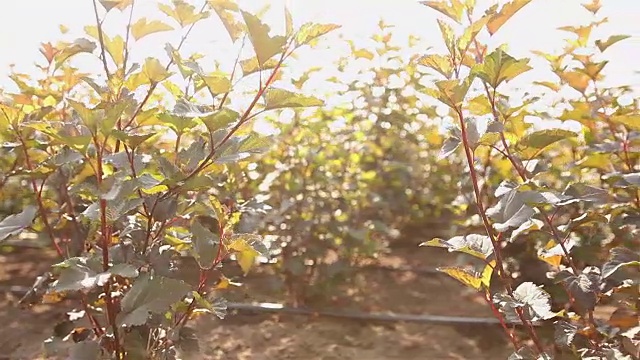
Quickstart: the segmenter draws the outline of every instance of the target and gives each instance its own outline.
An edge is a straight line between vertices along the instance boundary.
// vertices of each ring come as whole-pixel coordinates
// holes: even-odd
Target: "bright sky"
[[[408,34],[418,35],[430,46],[434,46],[436,50],[442,49],[442,42],[435,18],[441,15],[413,0],[239,0],[240,5],[251,11],[258,9],[268,1],[271,5],[271,16],[266,19],[274,31],[283,30],[284,22],[281,9],[287,2],[297,25],[309,21],[340,24],[345,37],[362,43],[375,32],[380,17],[393,26],[396,39],[406,42]],[[14,90],[7,78],[10,64],[16,64],[16,71],[33,72],[35,60],[42,64],[43,58],[38,49],[41,42],[73,39],[84,36],[82,27],[94,23],[92,0],[49,1],[45,0],[4,1],[0,15],[0,89]],[[510,55],[517,57],[532,57],[531,50],[558,52],[563,44],[562,39],[572,35],[556,28],[567,25],[583,25],[593,20],[592,15],[579,5],[588,0],[533,0],[505,25],[490,41],[490,47],[508,42]],[[627,34],[633,37],[608,48],[605,56],[611,61],[605,70],[608,85],[630,84],[640,89],[640,76],[638,62],[640,55],[640,0],[602,0],[603,5],[598,17],[609,17],[609,22],[592,34],[593,39],[605,39],[612,34]],[[230,46],[228,36],[215,16],[196,26],[184,47],[185,52],[200,51],[231,62],[237,53]],[[176,31],[151,35],[135,44],[132,56],[134,61],[139,61],[148,56],[158,57],[162,63],[167,63],[164,43],[177,44],[181,35]],[[336,46],[327,40],[328,50],[306,53],[300,60],[303,68],[326,65],[349,48],[344,45]],[[174,24],[157,10],[157,0],[136,0],[134,18],[165,19],[166,23]],[[110,12],[105,27],[108,34],[124,34],[127,15],[115,10]],[[526,73],[519,81],[544,80],[555,80],[544,65],[537,70]],[[85,57],[79,65],[82,70],[100,71],[100,63],[95,59]],[[496,0],[478,0],[477,8],[482,10]],[[63,24],[71,30],[63,38],[58,29],[58,24]],[[189,0],[199,9],[204,0]],[[202,66],[207,70],[212,67]]]

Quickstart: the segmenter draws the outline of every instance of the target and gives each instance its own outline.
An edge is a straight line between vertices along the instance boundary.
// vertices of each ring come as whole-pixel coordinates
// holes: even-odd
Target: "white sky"
[[[363,43],[375,32],[380,18],[395,26],[394,33],[399,40],[406,41],[408,33],[418,35],[429,45],[438,50],[443,48],[436,20],[440,14],[412,0],[240,0],[240,6],[254,11],[269,1],[273,15],[266,19],[275,32],[283,28],[282,6],[287,1],[297,25],[309,21],[340,24],[345,37]],[[0,17],[0,88],[15,90],[7,78],[10,64],[16,64],[16,70],[29,73],[34,70],[33,62],[44,63],[38,49],[41,42],[73,39],[84,36],[83,26],[94,23],[92,0],[13,0],[3,2]],[[585,24],[593,20],[591,14],[579,5],[587,0],[533,0],[500,29],[490,41],[490,46],[508,43],[510,47],[509,53],[516,57],[532,57],[531,50],[558,52],[569,33],[557,30],[559,26]],[[603,5],[598,17],[609,17],[609,22],[591,34],[593,39],[605,39],[612,34],[627,34],[633,37],[610,47],[605,53],[610,62],[605,70],[607,85],[630,84],[640,88],[640,0],[602,0]],[[236,54],[216,16],[197,25],[184,48],[185,52],[197,51],[207,53],[231,62]],[[158,57],[163,64],[168,61],[163,47],[166,42],[177,43],[181,35],[177,32],[166,32],[148,36],[135,45],[132,55],[134,62],[149,56]],[[339,46],[327,39],[328,50],[305,53],[300,60],[303,68],[326,65],[342,51],[347,49],[344,44]],[[136,0],[134,18],[164,19],[169,24],[176,25],[157,10],[157,0]],[[106,30],[109,35],[124,34],[127,15],[113,9],[106,22]],[[533,62],[535,70],[525,74],[518,80],[523,83],[534,80],[555,80],[544,65],[536,68],[541,62]],[[84,57],[75,63],[85,70],[101,71],[100,63],[94,58]],[[59,23],[67,26],[71,31],[62,37],[58,29]],[[493,0],[478,0],[477,8],[483,10]],[[199,9],[204,0],[188,0]],[[202,65],[205,70],[211,67]]]

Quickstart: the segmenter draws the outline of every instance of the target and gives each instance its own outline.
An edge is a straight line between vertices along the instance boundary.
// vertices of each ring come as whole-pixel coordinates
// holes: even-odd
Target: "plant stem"
[[[513,297],[513,291],[505,273],[504,268],[501,251],[501,246],[495,237],[489,220],[487,216],[482,202],[480,190],[478,183],[478,178],[474,164],[473,152],[469,143],[467,135],[466,126],[462,112],[460,108],[455,109],[458,116],[461,128],[462,141],[468,165],[476,199],[476,204],[479,214],[482,218],[485,229],[491,241],[496,259],[496,264],[498,268],[498,275],[502,280],[509,295]],[[527,330],[537,349],[540,354],[544,354],[544,349],[532,324],[524,315],[522,308],[518,307],[516,310],[517,315]]]

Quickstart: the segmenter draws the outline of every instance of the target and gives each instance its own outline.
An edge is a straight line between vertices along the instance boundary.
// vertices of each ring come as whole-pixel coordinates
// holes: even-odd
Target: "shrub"
[[[476,268],[446,267],[441,270],[481,293],[494,311],[516,349],[512,359],[534,359],[551,358],[551,347],[545,343],[536,324],[553,319],[555,356],[572,355],[579,358],[637,358],[639,349],[638,304],[638,221],[638,132],[640,125],[637,100],[623,101],[630,93],[630,87],[606,88],[601,83],[607,61],[600,59],[607,48],[629,36],[619,35],[591,42],[590,31],[607,20],[600,20],[584,26],[561,28],[577,35],[577,40],[569,40],[561,55],[537,53],[549,62],[559,82],[536,82],[530,86],[548,87],[555,94],[566,88],[576,90],[578,97],[554,99],[556,106],[544,106],[549,97],[524,96],[519,103],[505,93],[503,84],[532,69],[529,58],[518,59],[509,55],[503,46],[490,50],[480,40],[479,34],[485,27],[491,36],[528,1],[515,0],[499,8],[496,4],[478,18],[473,18],[473,2],[424,2],[457,23],[466,25],[459,36],[446,20],[438,20],[448,54],[427,54],[417,62],[445,77],[425,92],[449,107],[449,118],[456,120],[442,149],[449,156],[461,153],[466,162],[473,189],[473,201],[478,215],[463,224],[476,228],[447,240],[436,238],[423,244],[461,252],[478,259]],[[581,134],[560,128],[535,129],[524,118],[528,116],[544,119],[574,120],[581,124]],[[595,317],[595,309],[607,304],[615,306],[615,312],[608,318]],[[599,14],[600,2],[582,5],[595,15]],[[524,330],[518,335],[511,327],[513,323],[520,323]],[[583,50],[591,44],[590,52]]]
[[[134,1],[122,0],[94,2],[96,25],[85,28],[89,38],[81,38],[69,43],[43,44],[41,51],[46,60],[37,79],[15,72],[11,76],[21,93],[4,95],[0,107],[0,138],[2,142],[2,195],[14,199],[21,212],[7,208],[12,214],[0,221],[0,241],[26,230],[48,237],[62,261],[36,282],[31,295],[43,297],[45,302],[54,303],[72,296],[80,306],[69,314],[68,320],[55,326],[55,335],[45,343],[48,353],[55,353],[64,339],[71,339],[70,358],[170,358],[197,349],[197,335],[188,320],[205,312],[223,318],[227,307],[219,292],[228,283],[220,271],[222,260],[233,255],[245,273],[264,249],[260,235],[236,232],[240,209],[225,205],[212,186],[228,175],[228,164],[237,164],[268,148],[270,140],[253,132],[248,124],[260,113],[276,109],[321,106],[322,101],[273,86],[285,70],[282,65],[297,50],[338,26],[307,23],[295,31],[288,13],[285,35],[273,35],[258,16],[242,10],[232,1],[204,1],[200,10],[181,0],[158,6],[173,24],[142,18],[129,22],[124,35],[110,35],[102,29],[106,17],[118,11],[134,14]],[[255,55],[246,59],[238,56],[232,70],[205,69],[201,54],[182,55],[181,48],[192,29],[216,14],[235,44],[252,43]],[[148,57],[139,65],[129,56],[132,45],[150,34],[178,30],[184,35],[178,45],[166,45],[168,61]],[[96,74],[84,74],[70,64],[73,58],[97,53],[104,72],[104,81]],[[194,257],[199,268],[199,279],[184,279],[177,261],[182,253]],[[256,84],[247,107],[238,108],[244,97],[237,82],[249,78]]]

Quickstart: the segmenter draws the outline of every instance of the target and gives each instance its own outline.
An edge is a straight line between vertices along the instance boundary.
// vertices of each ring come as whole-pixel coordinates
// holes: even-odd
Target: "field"
[[[408,359],[491,359],[506,358],[510,353],[502,330],[496,325],[464,325],[369,321],[313,316],[230,310],[226,319],[220,320],[212,316],[202,317],[195,322],[205,335],[201,336],[202,359]],[[388,270],[392,267],[421,268],[443,264],[442,251],[426,249],[416,250],[404,248],[395,250],[378,260],[385,268],[370,267],[361,270],[349,285],[336,288],[333,293],[314,303],[310,307],[345,311],[484,317],[491,318],[491,313],[481,299],[470,293],[459,296],[465,289],[453,280],[441,275]],[[33,277],[46,270],[49,264],[55,261],[53,254],[36,249],[21,249],[16,252],[0,254],[0,286],[4,290],[0,304],[0,322],[5,325],[0,329],[0,359],[14,360],[40,358],[41,344],[51,334],[51,325],[61,319],[66,307],[55,308],[45,305],[38,305],[22,310],[17,304],[20,295],[6,291],[12,286],[29,286]],[[243,280],[243,286],[231,289],[226,296],[230,301],[244,302],[285,301],[284,297],[268,286],[270,276],[261,268]]]

